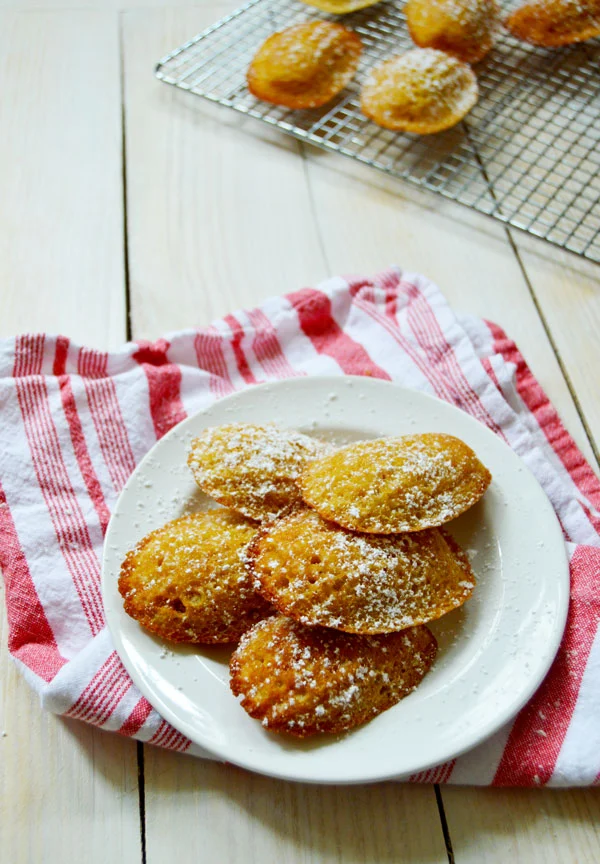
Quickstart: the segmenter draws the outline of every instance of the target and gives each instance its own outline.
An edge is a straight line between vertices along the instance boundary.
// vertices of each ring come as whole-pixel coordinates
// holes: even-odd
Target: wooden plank
[[[0,144],[1,195],[0,200],[0,278],[2,289],[1,335],[36,330],[68,333],[72,339],[92,345],[114,346],[122,340],[125,304],[122,242],[123,230],[120,152],[121,148],[118,19],[114,13],[86,12],[0,12],[0,79],[3,83],[3,95],[0,101],[0,127],[4,131]]]
[[[560,790],[484,789],[475,792],[469,789],[444,789],[445,810],[451,832],[456,864],[497,864],[508,861],[522,862],[526,864],[563,864],[570,861],[579,864],[595,864],[600,858],[600,789]]]
[[[597,384],[600,359],[600,266],[569,253],[550,248],[545,244],[513,230],[512,235],[537,303],[544,319],[566,375],[576,396],[583,417],[596,446],[596,452],[600,452],[600,401]]]
[[[136,338],[200,324],[271,295],[306,284],[327,276],[311,211],[302,160],[298,156],[298,144],[250,121],[249,134],[240,134],[249,123],[230,112],[167,86],[151,77],[155,60],[195,32],[225,14],[233,4],[204,5],[202,9],[128,13],[124,16],[128,226],[132,323]]]
[[[0,239],[1,327],[3,336],[27,329],[61,330],[76,339],[103,347],[123,341],[125,333],[120,157],[120,120],[118,27],[113,13],[0,13],[0,78],[3,84],[0,118],[3,135],[0,144]],[[0,622],[0,827],[3,860],[12,862],[57,861],[135,861],[140,855],[136,743],[46,714],[8,656],[5,614]]]
[[[129,13],[124,17],[129,245],[133,334],[154,337],[169,329],[208,323],[212,317],[324,277],[326,268],[312,214],[303,163],[295,143],[273,135],[255,124],[244,132],[245,123],[227,112],[214,112],[202,101],[177,93],[151,79],[152,62],[171,46],[183,41],[199,26],[217,18],[224,9],[205,6],[201,23],[197,11]],[[361,851],[360,861],[447,860],[433,789],[412,789],[394,784],[348,789],[305,787],[252,776],[231,767],[195,761],[145,747],[147,858],[149,864],[184,854],[232,864],[255,861],[320,862],[350,860],[352,840]]]
[[[146,747],[147,862],[153,864],[184,849],[187,859],[226,862],[230,864],[259,864],[264,861],[285,864],[377,864],[425,861],[429,864],[446,864],[447,858],[432,787],[411,787],[395,783],[343,787],[317,786],[288,783],[250,774],[231,766],[205,762],[170,754],[158,754]]]
[[[455,309],[489,319],[501,325],[515,341],[587,457],[593,460],[593,454],[578,413],[503,227],[489,219],[460,206],[421,192],[376,172],[307,147],[309,181],[313,188],[314,218],[321,230],[329,271],[369,273],[395,263],[408,270],[424,273],[436,282]]]
[[[514,338],[584,452],[593,462],[593,455],[588,438],[503,227],[457,206],[421,194],[385,178],[385,190],[379,175],[356,166],[350,169],[310,148],[308,177],[313,190],[315,218],[319,226],[329,267],[334,272],[369,272],[397,262],[404,268],[426,273],[438,283],[454,308],[496,321]],[[592,864],[600,857],[600,839],[597,826],[598,791],[590,790],[541,791],[537,790],[503,791],[444,787],[442,795],[456,862],[502,862],[511,857],[519,861],[573,861]],[[526,819],[541,810],[545,819]],[[578,849],[578,858],[569,857],[570,849]]]

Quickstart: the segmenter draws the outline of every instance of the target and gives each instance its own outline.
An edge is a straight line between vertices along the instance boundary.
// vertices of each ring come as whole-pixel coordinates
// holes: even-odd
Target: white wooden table
[[[497,321],[516,340],[585,454],[595,465],[600,443],[599,387],[600,269],[434,197],[425,197],[333,155],[318,152],[158,83],[151,74],[157,58],[231,9],[236,0],[208,0],[200,5],[152,0],[0,0],[0,336],[34,330],[57,331],[96,348],[116,347],[128,337],[156,338],[166,331],[208,323],[214,316],[340,272],[372,272],[394,262],[432,276],[455,307]],[[149,747],[45,714],[6,656],[6,621],[2,622],[0,689],[0,859],[4,862],[210,862],[216,864],[338,862],[522,862],[594,864],[600,860],[600,791],[479,790],[382,784],[370,787],[324,788],[288,784]]]

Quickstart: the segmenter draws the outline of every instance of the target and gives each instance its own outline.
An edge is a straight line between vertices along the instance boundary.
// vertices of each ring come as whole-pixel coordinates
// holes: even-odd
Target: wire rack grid
[[[494,49],[476,68],[481,98],[464,122],[446,132],[425,136],[397,133],[377,127],[360,112],[359,96],[361,84],[370,67],[386,58],[414,47],[407,32],[402,2],[385,2],[342,17],[325,15],[295,0],[253,0],[161,59],[155,73],[163,81],[266,122],[299,139],[345,155],[440,194],[592,260],[600,262],[600,40],[595,40],[557,50],[540,49],[514,39],[505,31],[500,32]],[[254,99],[246,87],[246,70],[257,49],[270,34],[293,24],[317,18],[340,20],[359,35],[363,43],[362,63],[354,80],[338,98],[320,110],[292,111]],[[502,4],[505,11],[516,4],[511,0]]]

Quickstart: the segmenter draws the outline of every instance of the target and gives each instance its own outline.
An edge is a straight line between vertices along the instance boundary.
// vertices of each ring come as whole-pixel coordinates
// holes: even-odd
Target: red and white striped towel
[[[411,778],[416,781],[488,785],[595,785],[600,781],[600,485],[515,346],[496,325],[454,314],[437,287],[422,277],[392,269],[369,279],[332,279],[322,285],[266,301],[260,308],[227,316],[206,329],[181,332],[154,343],[131,343],[110,355],[78,346],[63,337],[25,336],[0,342],[0,560],[6,584],[10,652],[46,708],[156,745],[207,756],[161,719],[135,688],[115,652],[105,626],[100,587],[101,548],[110,513],[123,484],[148,449],[176,423],[224,395],[260,382],[295,375],[371,375],[436,395],[465,410],[503,437],[536,475],[557,511],[571,555],[571,607],[562,647],[543,685],[515,720],[478,748],[452,762]]]

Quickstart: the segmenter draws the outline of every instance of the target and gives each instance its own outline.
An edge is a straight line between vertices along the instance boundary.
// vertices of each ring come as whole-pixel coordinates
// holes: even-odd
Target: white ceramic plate
[[[108,624],[120,657],[140,690],[167,720],[190,739],[221,758],[257,772],[292,780],[331,783],[364,782],[409,775],[443,762],[478,744],[516,714],[540,684],[557,650],[565,624],[569,585],[567,560],[561,531],[551,505],[537,482],[506,444],[470,416],[437,399],[384,382],[363,378],[297,378],[247,389],[215,403],[211,408],[181,423],[160,441],[138,467],[121,494],[108,529],[103,566],[103,588]],[[117,586],[120,565],[127,551],[145,534],[190,509],[205,509],[211,502],[198,490],[185,463],[190,440],[206,427],[231,422],[274,422],[342,442],[366,438],[430,431],[452,433],[470,444],[493,474],[493,481],[481,503],[447,526],[468,552],[479,583],[470,602],[431,625],[441,647],[434,667],[414,693],[366,725],[340,737],[323,736],[302,742],[270,733],[246,715],[228,688],[229,649],[169,646],[150,635],[124,613]]]

